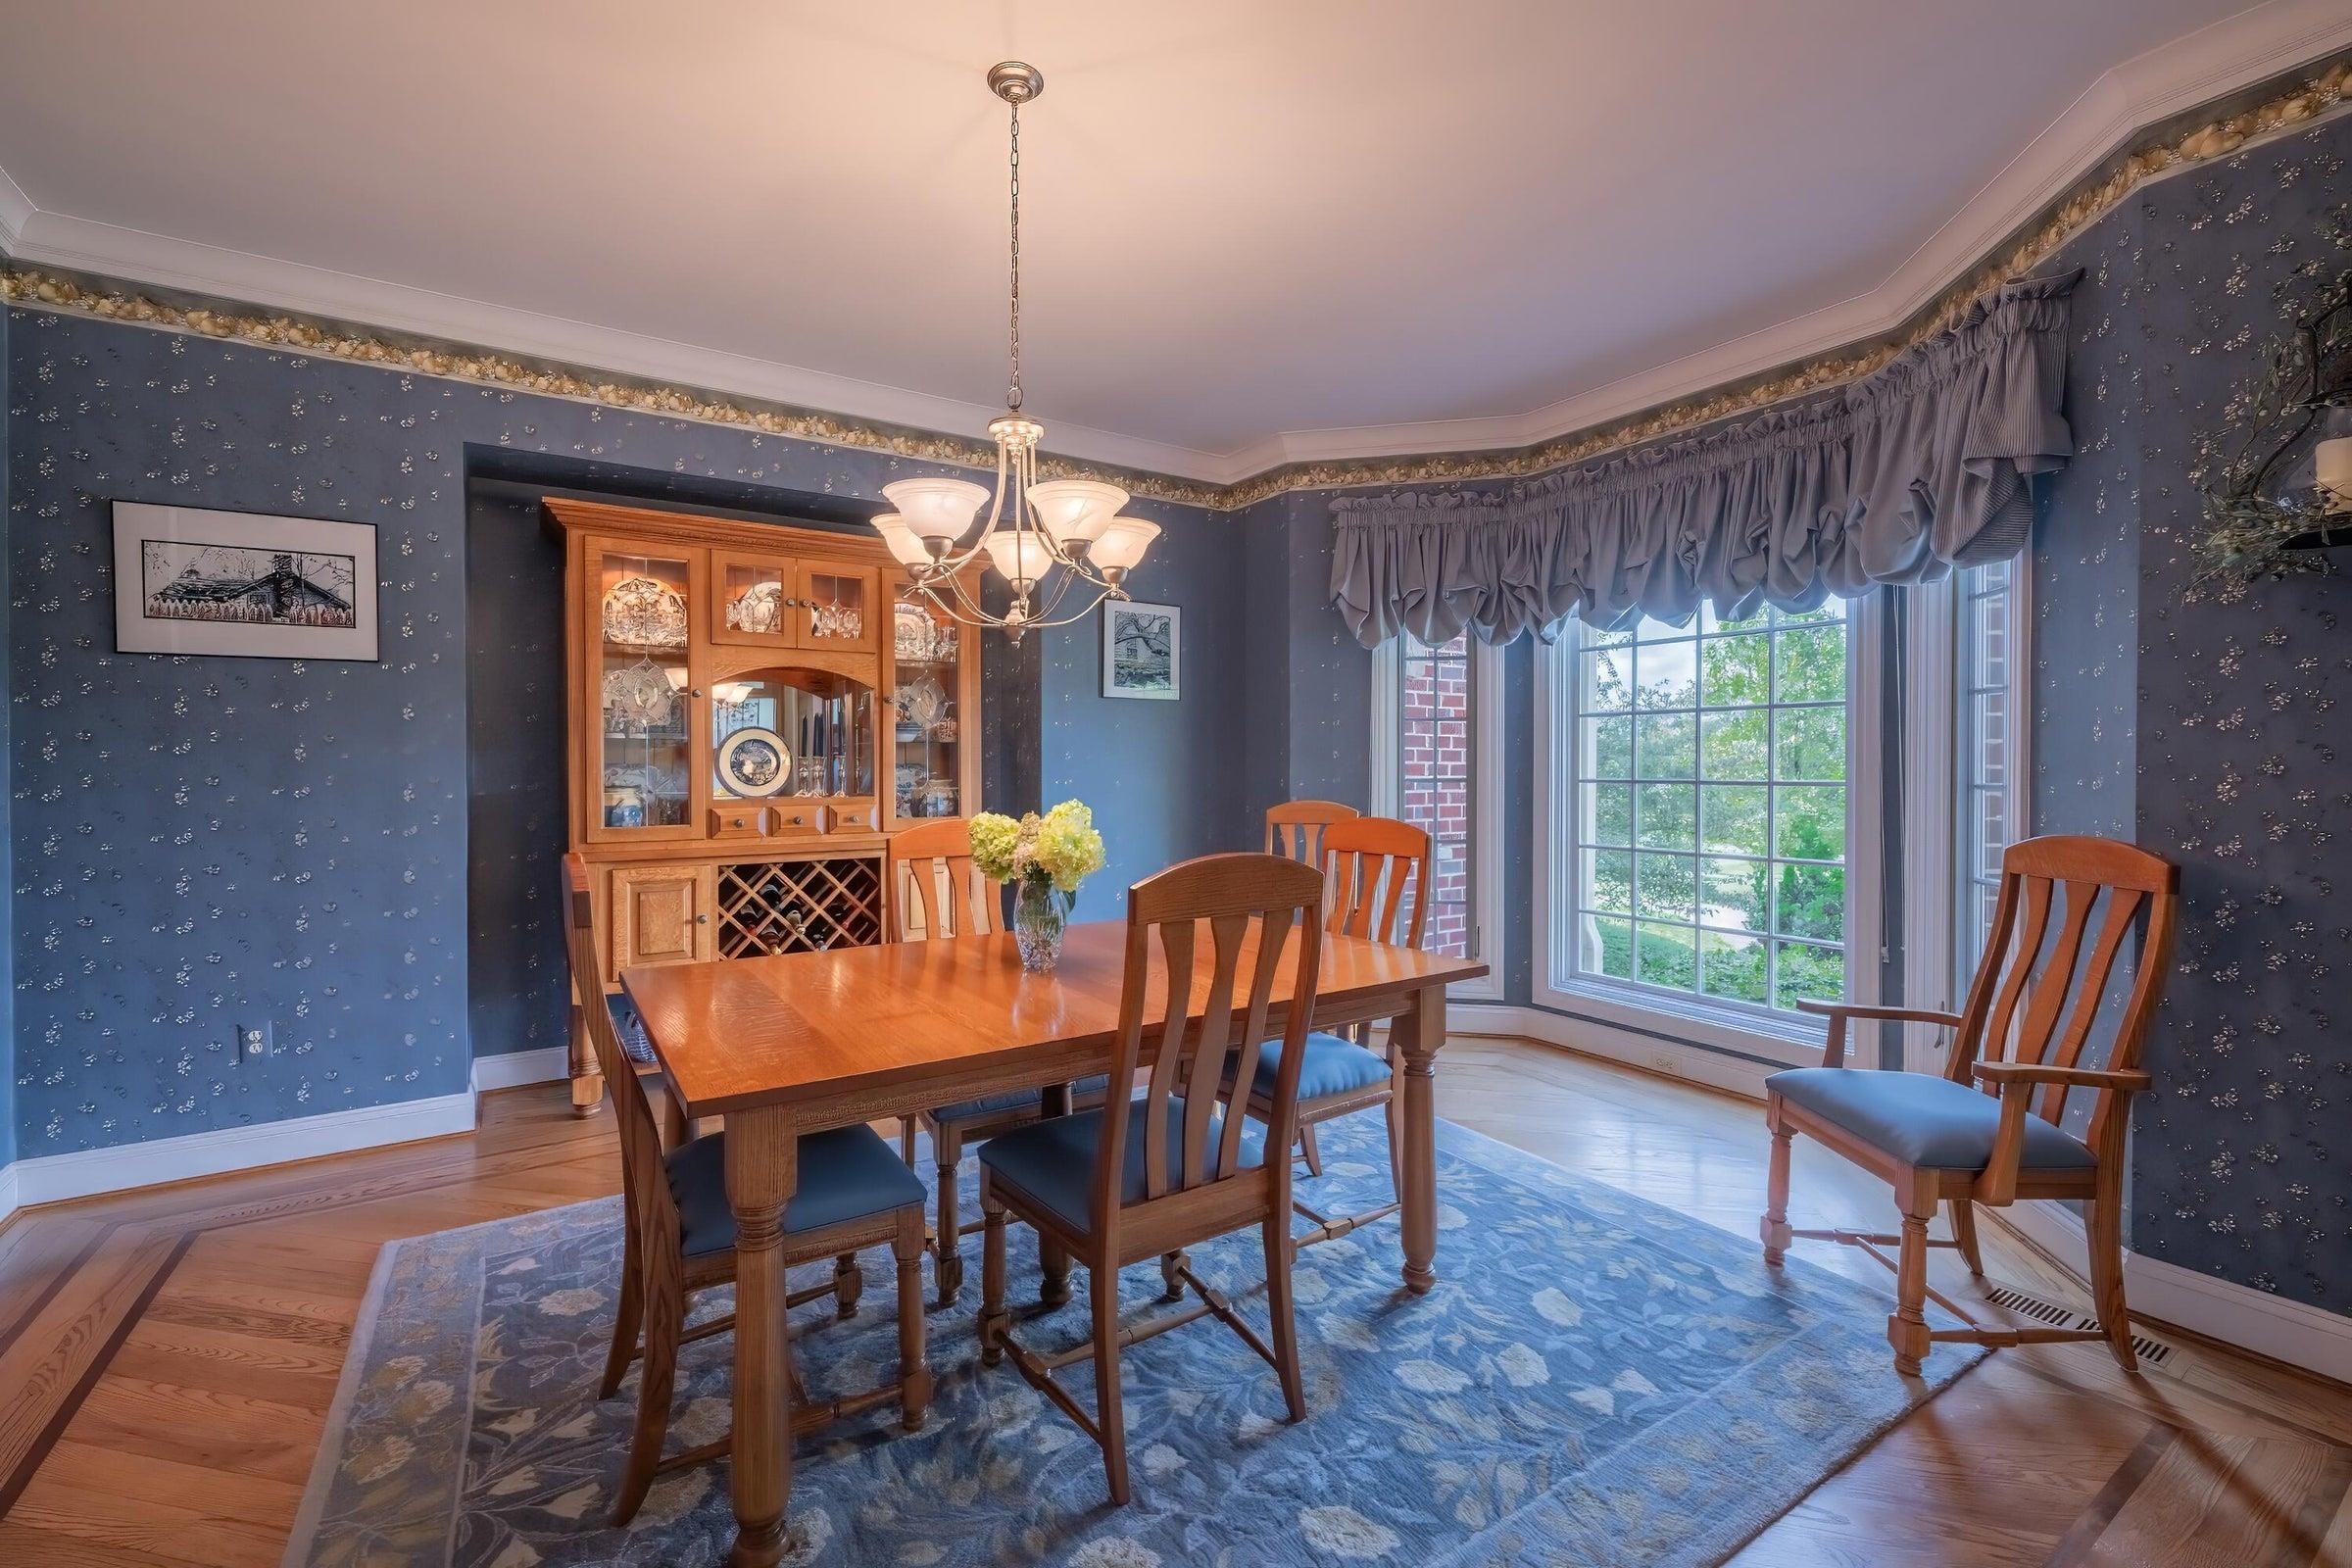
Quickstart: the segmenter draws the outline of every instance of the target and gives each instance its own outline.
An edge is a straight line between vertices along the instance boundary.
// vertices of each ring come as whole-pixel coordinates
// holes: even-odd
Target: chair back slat
[[[1182,1149],[1187,1171],[1206,1170],[1208,1129],[1217,1112],[1226,1055],[1223,1041],[1240,1037],[1231,1027],[1235,982],[1243,955],[1242,948],[1251,923],[1250,916],[1227,913],[1205,920],[1213,948],[1213,968],[1203,1007],[1201,1030],[1184,1079]]]
[[[601,980],[602,936],[596,921],[589,873],[577,853],[562,857],[568,954],[585,1022],[613,1109],[619,1133],[625,1206],[644,1246],[667,1250],[649,1254],[661,1257],[677,1249],[681,1220],[663,1170],[661,1138],[652,1107],[635,1066],[621,1047]]]
[[[1433,860],[1431,837],[1421,828],[1394,818],[1362,816],[1335,823],[1323,835],[1329,908],[1328,927],[1332,932],[1396,944],[1398,920],[1409,897],[1410,918],[1403,945],[1420,948],[1425,933]]]
[[[2004,1060],[2019,1004],[2030,982],[2047,926],[2053,884],[2045,878],[2023,878],[2023,899],[2026,908],[2024,934],[2013,947],[1990,950],[2007,954],[2007,965],[1989,1026],[1979,1047],[1982,1054],[1990,1058]]]
[[[1314,866],[1322,864],[1324,833],[1331,825],[1359,816],[1356,808],[1340,802],[1317,800],[1303,800],[1282,803],[1268,808],[1265,814],[1265,851]]]
[[[921,935],[928,938],[988,934],[1002,929],[1001,885],[981,876],[973,865],[968,819],[954,818],[929,821],[905,830],[894,837],[891,848],[898,896],[894,899],[893,941],[914,940],[916,933],[914,916],[919,909]]]
[[[2064,1031],[2048,1060],[2054,1065],[2071,1068],[2077,1065],[2100,1006],[2118,956],[2135,924],[2138,907],[2147,898],[2138,888],[2117,887],[2107,890],[2106,914]],[[2063,1084],[2046,1086],[2037,1112],[2054,1123],[2059,1119],[2066,1096]]]
[[[2135,929],[2142,933],[2131,992],[2121,1010],[2104,1064],[2110,1070],[2133,1070],[2170,962],[2177,911],[2178,867],[2132,845],[2088,836],[2049,836],[2021,842],[2004,853],[2002,881],[1990,934],[1964,1007],[1948,1076],[1967,1083],[1978,1059],[2073,1067],[2081,1064],[2117,965]],[[2058,1125],[2068,1101],[2067,1085],[2047,1085],[2036,1091],[2033,1113]],[[2111,1091],[2099,1091],[2089,1133],[2095,1146],[2119,1101]],[[2041,956],[2053,904],[2063,886],[2063,912],[2046,961]],[[2082,953],[2096,916],[2097,931],[2085,964]]]
[[[2091,912],[2102,892],[2100,885],[2070,881],[2062,883],[2064,915],[2046,966],[2031,980],[2023,1022],[2009,1057],[2019,1062],[2040,1062],[2054,1033],[2060,1013],[2067,999]]]
[[[1227,1180],[1237,1175],[1241,1116],[1228,1113],[1213,1147],[1209,1136],[1219,1117],[1218,1093],[1236,1070],[1254,1073],[1273,998],[1288,953],[1295,972],[1267,1149],[1287,1148],[1296,1131],[1298,1080],[1322,954],[1318,928],[1325,879],[1315,867],[1275,854],[1211,856],[1181,863],[1131,887],[1120,1020],[1105,1104],[1115,1109],[1131,1102],[1148,1031],[1157,1034],[1158,1048],[1148,1077],[1143,1111],[1145,1201]],[[1093,1195],[1097,1225],[1112,1224],[1125,1167],[1128,1117],[1105,1115]],[[1154,933],[1164,965],[1161,1011],[1152,1032],[1148,1018]],[[1202,933],[1212,947],[1204,996],[1195,984]],[[1170,1129],[1171,1102],[1183,1100],[1183,1117]]]
[[[1195,971],[1196,922],[1184,920],[1167,922],[1158,929],[1166,974],[1164,1009],[1160,1021],[1160,1048],[1153,1061],[1145,1096],[1153,1106],[1164,1106],[1174,1090],[1184,1054],[1189,1050],[1190,1001]],[[1146,1117],[1146,1189],[1155,1197],[1166,1190],[1168,1144],[1164,1115]],[[1128,959],[1123,984],[1122,1012],[1132,1001],[1139,1030],[1145,1005],[1138,979],[1137,946],[1148,950],[1152,927],[1133,924],[1132,889]],[[1114,1072],[1109,1082],[1112,1090],[1132,1081],[1132,1063],[1124,1077]],[[1128,1102],[1113,1092],[1104,1102],[1110,1107]],[[1106,1116],[1106,1136],[1116,1136],[1110,1125],[1116,1116]]]

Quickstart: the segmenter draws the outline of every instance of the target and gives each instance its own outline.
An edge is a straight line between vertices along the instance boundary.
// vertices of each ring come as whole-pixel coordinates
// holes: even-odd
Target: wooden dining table
[[[726,1133],[725,1181],[738,1231],[731,1489],[738,1528],[731,1563],[765,1568],[782,1558],[791,1490],[792,1423],[781,1215],[796,1186],[799,1136],[1024,1088],[1055,1089],[1110,1067],[1122,990],[1124,921],[1072,925],[1056,969],[1024,973],[1010,933],[628,969],[621,976],[679,1111],[689,1118],[720,1117]],[[1320,1029],[1390,1018],[1402,1060],[1401,1283],[1418,1295],[1436,1283],[1434,1061],[1445,1041],[1446,984],[1486,975],[1487,964],[1326,932],[1312,1021]],[[1295,943],[1275,982],[1268,1036],[1282,1032],[1294,995]],[[1205,1011],[1213,945],[1201,943],[1190,991],[1195,1021]],[[1162,1016],[1167,980],[1155,954],[1147,1017]],[[1148,1031],[1143,1050],[1148,1065],[1157,1039]]]

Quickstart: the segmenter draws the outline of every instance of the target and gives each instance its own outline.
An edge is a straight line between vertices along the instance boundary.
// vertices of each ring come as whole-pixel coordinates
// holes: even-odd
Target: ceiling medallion
[[[1139,564],[1161,529],[1150,521],[1116,514],[1130,493],[1109,483],[1078,479],[1037,482],[1037,454],[1044,427],[1022,412],[1019,272],[1020,108],[1043,94],[1044,77],[1027,63],[1006,60],[987,73],[988,87],[1009,106],[1009,378],[1005,412],[988,425],[997,450],[994,495],[982,484],[949,477],[906,479],[882,487],[894,510],[871,520],[896,559],[911,570],[915,590],[956,621],[1002,628],[1016,643],[1030,627],[1069,625],[1109,599],[1125,599],[1124,576]],[[984,610],[978,589],[988,568],[1004,579],[1011,595],[1001,612]],[[1059,613],[1066,597],[1077,586],[1092,597],[1067,614]],[[984,502],[990,505],[985,523],[973,525]]]

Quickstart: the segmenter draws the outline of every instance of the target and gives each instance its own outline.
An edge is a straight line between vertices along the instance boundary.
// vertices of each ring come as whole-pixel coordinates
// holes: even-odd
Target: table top
[[[621,978],[670,1084],[694,1117],[830,1093],[923,1082],[943,1072],[1015,1065],[1025,1053],[1076,1046],[1109,1049],[1118,1022],[1127,924],[1112,921],[1071,925],[1057,969],[1042,975],[1023,972],[1011,933],[625,969]],[[1486,975],[1487,963],[1324,933],[1317,1012]],[[1269,1029],[1278,1032],[1294,987],[1296,941],[1275,978]],[[1203,1008],[1213,953],[1203,942],[1196,956],[1193,1016]],[[1145,1017],[1155,1021],[1164,1010],[1164,978],[1156,943]]]

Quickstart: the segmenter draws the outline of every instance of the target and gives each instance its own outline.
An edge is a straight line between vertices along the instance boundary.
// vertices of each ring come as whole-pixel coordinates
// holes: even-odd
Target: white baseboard
[[[20,1206],[17,1168],[15,1163],[0,1167],[0,1225],[4,1225],[14,1214]]]
[[[468,1092],[121,1146],[22,1159],[0,1173],[0,1190],[9,1200],[0,1219],[24,1207],[470,1131],[474,1125],[474,1097]]]
[[[475,1093],[549,1082],[566,1078],[569,1072],[569,1055],[567,1047],[556,1046],[475,1058],[472,1064],[471,1085]]]
[[[1651,1072],[1679,1078],[1761,1102],[1765,1078],[1782,1068],[1691,1045],[1666,1040],[1597,1021],[1520,1004],[1455,1002],[1447,1007],[1448,1036],[1524,1038]]]
[[[2205,1274],[2133,1251],[2125,1252],[2125,1292],[2132,1316],[2180,1328],[2345,1384],[2352,1384],[2352,1318]],[[2052,1257],[2080,1281],[2087,1278],[2087,1247],[2082,1220],[2059,1203],[2046,1201],[2025,1201],[1991,1212]]]

